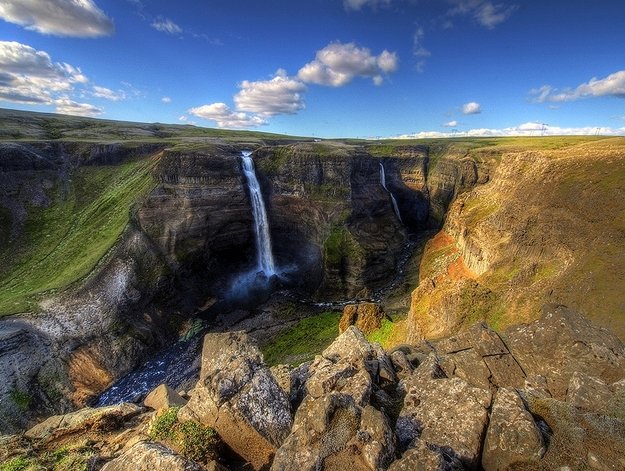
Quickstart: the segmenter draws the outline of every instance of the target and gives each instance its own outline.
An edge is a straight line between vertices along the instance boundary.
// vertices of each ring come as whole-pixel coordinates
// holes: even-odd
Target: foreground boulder
[[[145,406],[158,411],[161,410],[176,406],[181,407],[185,405],[188,401],[181,397],[180,394],[165,384],[161,384],[150,392],[143,402]]]
[[[514,389],[501,388],[498,392],[493,405],[490,422],[483,449],[482,466],[487,471],[505,470],[518,463],[535,464],[541,459],[546,450],[542,435],[532,416],[527,410],[518,393]]]
[[[246,334],[241,332],[218,334],[207,334],[204,340],[200,378],[197,385],[191,393],[189,403],[181,409],[178,418],[182,420],[195,420],[216,430],[225,443],[256,469],[262,469],[269,466],[277,449],[290,433],[292,422],[288,398],[264,363],[262,355],[256,346],[252,344]]]
[[[469,469],[477,469],[483,439],[488,421],[488,409],[491,403],[491,394],[489,390],[471,386],[468,382],[458,377],[448,378],[437,372],[437,358],[432,354],[403,384],[406,394],[403,407],[397,422],[397,434],[403,448],[412,448],[420,442],[440,448],[446,449]]]
[[[139,442],[133,446],[117,458],[104,465],[101,471],[155,471],[159,470],[178,471],[203,471],[203,468],[198,464],[183,457],[161,444],[153,442]]]

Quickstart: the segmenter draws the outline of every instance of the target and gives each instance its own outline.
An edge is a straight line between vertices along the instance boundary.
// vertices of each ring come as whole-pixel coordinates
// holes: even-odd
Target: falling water
[[[381,162],[379,163],[380,169],[380,178],[381,184],[386,191],[390,196],[395,214],[402,225],[404,220],[402,220],[397,202],[394,196],[391,191],[387,188],[386,184],[385,171],[383,164]]]
[[[257,256],[257,264],[258,270],[263,272],[267,277],[276,274],[275,264],[273,258],[269,227],[266,210],[259,183],[257,179],[253,161],[251,157],[251,152],[243,151],[242,154],[243,169],[248,185],[250,196],[255,229]]]

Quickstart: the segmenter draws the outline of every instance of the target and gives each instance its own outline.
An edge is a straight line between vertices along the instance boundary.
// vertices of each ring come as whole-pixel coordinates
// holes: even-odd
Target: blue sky
[[[150,122],[180,123],[326,137],[346,137],[544,134],[625,134],[625,4],[620,0],[577,1],[475,0],[157,0],[0,0],[0,107]]]

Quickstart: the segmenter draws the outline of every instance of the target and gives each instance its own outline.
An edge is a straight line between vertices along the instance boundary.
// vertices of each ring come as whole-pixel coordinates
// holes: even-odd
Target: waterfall
[[[243,169],[248,185],[253,215],[256,241],[257,257],[257,264],[258,270],[264,272],[265,275],[269,277],[276,274],[275,265],[273,257],[267,214],[259,183],[256,176],[253,159],[251,157],[251,152],[243,151],[241,154],[242,157]]]
[[[397,202],[394,196],[391,191],[387,187],[386,185],[385,170],[383,165],[381,161],[379,164],[380,168],[380,177],[381,185],[390,196],[394,212],[398,219],[401,224],[403,223]]]

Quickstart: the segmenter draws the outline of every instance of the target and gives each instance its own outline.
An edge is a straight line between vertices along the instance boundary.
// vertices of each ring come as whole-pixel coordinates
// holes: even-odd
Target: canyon
[[[106,387],[188,333],[197,318],[226,331],[243,329],[266,343],[301,318],[320,312],[309,306],[336,306],[363,301],[377,301],[391,314],[383,347],[434,341],[459,335],[483,320],[499,333],[538,320],[543,305],[566,305],[616,334],[609,339],[618,351],[625,336],[625,293],[621,288],[625,250],[625,138],[588,137],[469,139],[400,141],[319,140],[246,132],[236,133],[181,126],[109,122],[2,110],[0,130],[0,342],[0,409],[2,433],[17,433],[45,416],[66,413],[91,403]],[[273,262],[261,261],[249,184],[241,155],[249,151],[265,208]],[[273,279],[242,306],[228,307],[242,273],[256,274],[258,267]],[[299,312],[285,321],[271,303],[286,306],[285,298]],[[612,385],[625,377],[621,363],[602,382]],[[566,396],[566,385],[553,383],[551,393],[560,400]]]

